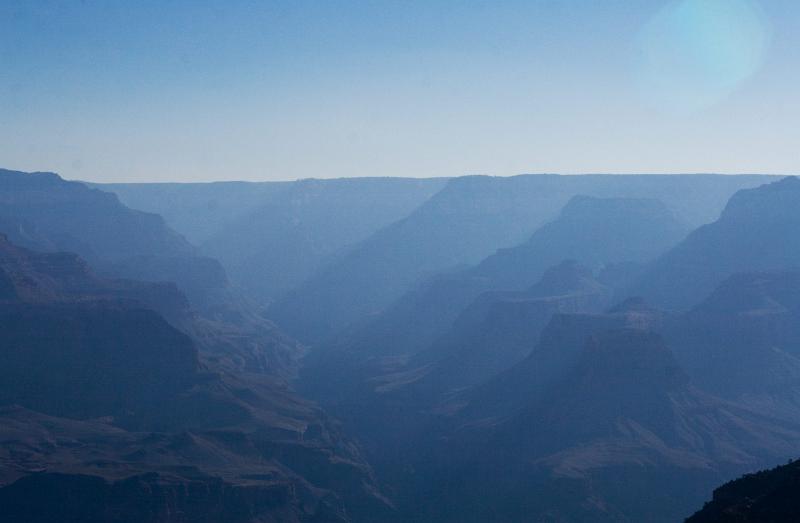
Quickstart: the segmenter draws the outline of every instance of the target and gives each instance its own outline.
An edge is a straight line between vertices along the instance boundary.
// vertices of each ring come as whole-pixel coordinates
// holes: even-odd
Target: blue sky
[[[390,1],[168,1],[5,1],[0,4],[0,166],[28,170],[53,170],[69,178],[104,181],[260,180],[352,176],[449,176],[478,173],[508,175],[529,172],[759,172],[796,173],[800,164],[800,89],[800,4],[786,0],[758,0]]]

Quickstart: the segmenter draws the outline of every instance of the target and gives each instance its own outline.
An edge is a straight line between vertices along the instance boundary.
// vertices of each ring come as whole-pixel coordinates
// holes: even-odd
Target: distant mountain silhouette
[[[510,249],[502,249],[479,264],[475,271],[477,276],[490,279],[497,289],[516,288],[532,284],[541,274],[544,269],[565,259],[573,259],[593,269],[598,269],[606,264],[625,261],[638,262],[649,260],[662,253],[679,241],[689,232],[687,226],[678,221],[672,212],[660,201],[651,199],[613,198],[599,198],[576,196],[569,201],[556,220],[543,226],[524,244]]]
[[[220,260],[233,281],[246,289],[252,298],[266,304],[301,283],[348,248],[388,224],[404,217],[446,184],[446,179],[377,178],[323,180],[310,179],[287,182],[222,182],[210,184],[121,184],[97,185],[101,189],[114,192],[130,207],[160,214],[171,226],[185,235],[205,252]]]
[[[287,181],[269,182],[234,182],[186,183],[85,183],[91,187],[115,194],[124,205],[132,209],[160,215],[171,228],[183,235],[194,245],[199,246],[224,229],[255,210],[282,198],[295,183]]]
[[[699,228],[673,249],[650,266],[638,284],[630,292],[645,296],[656,304],[674,309],[687,309],[701,300],[730,275],[739,272],[786,269],[800,266],[800,237],[796,233],[800,224],[800,179],[788,177],[781,180],[751,189],[742,190],[733,195],[718,221]]]
[[[523,243],[515,247],[500,250],[470,269],[450,275],[440,276],[409,292],[370,323],[352,332],[345,333],[335,345],[370,354],[399,355],[422,351],[446,331],[464,309],[484,291],[522,291],[537,282],[547,268],[569,258],[596,271],[607,264],[649,261],[679,242],[688,231],[660,201],[647,199],[575,197],[570,200],[555,220],[545,224]]]
[[[293,183],[287,191],[266,205],[261,205],[221,230],[202,244],[204,250],[222,261],[234,280],[246,286],[252,295],[265,302],[281,297],[285,292],[297,286],[359,242],[386,225],[404,217],[425,201],[447,182],[443,179],[366,178],[362,179],[316,180],[301,180]]]
[[[631,176],[593,175],[579,176],[524,175],[507,178],[475,176],[452,179],[443,189],[408,216],[386,227],[352,248],[348,253],[313,276],[270,308],[271,318],[302,341],[319,342],[354,323],[358,323],[383,310],[418,282],[435,274],[465,265],[476,264],[499,249],[521,243],[543,224],[554,219],[573,196],[582,195],[598,197],[659,198],[689,225],[696,226],[714,219],[732,193],[741,188],[763,183],[764,178],[703,175],[691,176]]]

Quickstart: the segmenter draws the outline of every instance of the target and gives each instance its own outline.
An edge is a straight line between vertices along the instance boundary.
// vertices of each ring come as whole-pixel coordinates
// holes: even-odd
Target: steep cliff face
[[[52,173],[28,173],[0,170],[0,231],[16,244],[41,251],[76,253],[89,262],[95,270],[109,276],[154,281],[174,281],[198,308],[205,306],[209,300],[208,294],[227,285],[227,279],[221,266],[216,260],[201,256],[198,250],[166,225],[160,216],[130,209],[121,204],[115,195],[75,182],[67,181]]]
[[[102,303],[59,305],[0,304],[0,327],[4,334],[0,343],[0,401],[4,404],[19,404],[43,412],[61,416],[93,417],[128,411],[135,412],[143,406],[167,400],[192,383],[199,368],[198,354],[189,338],[172,327],[152,310],[130,309]]]
[[[156,284],[139,284],[132,282],[106,282],[91,273],[86,264],[75,255],[62,253],[38,253],[18,248],[0,235],[0,267],[9,290],[0,304],[0,327],[4,333],[0,345],[0,401],[5,404],[16,403],[50,414],[85,417],[109,415],[168,398],[191,383],[200,366],[197,352],[189,337],[178,331],[146,304],[154,295],[161,308],[177,313],[185,302],[172,287]],[[172,300],[164,302],[160,298],[165,296]]]
[[[180,294],[168,285],[108,280],[95,276],[75,254],[29,252],[0,237],[0,271],[3,290],[0,306],[0,395],[0,499],[4,500],[3,520],[52,521],[54,507],[62,507],[66,514],[78,521],[215,521],[222,517],[237,521],[296,521],[315,520],[345,521],[363,509],[380,515],[389,509],[374,487],[371,472],[354,445],[345,438],[317,407],[299,398],[280,381],[265,373],[231,373],[228,366],[200,356],[191,337],[178,330],[175,325],[192,318],[178,307],[174,325],[147,305],[154,296]],[[174,304],[186,304],[175,297]]]
[[[694,231],[681,243],[654,262],[631,292],[646,297],[658,305],[678,309],[687,309],[698,303],[728,277],[739,272],[789,269],[800,266],[800,240],[796,232],[800,224],[800,179],[788,177],[782,180],[751,189],[739,191],[732,197],[718,220]]]
[[[17,244],[44,250],[76,252],[90,260],[96,257],[113,260],[135,255],[191,255],[195,250],[179,235],[165,226],[162,218],[157,215],[134,211],[123,206],[113,194],[91,189],[80,183],[66,181],[53,173],[27,173],[0,169],[0,200],[2,207],[1,215],[7,230],[3,231]]]
[[[160,216],[130,209],[121,204],[115,195],[75,182],[66,181],[51,173],[28,173],[0,170],[0,231],[16,244],[51,253],[67,251],[81,255],[98,275],[115,279],[115,293],[119,294],[126,284],[116,278],[156,282],[172,282],[181,292],[176,292],[167,285],[128,286],[127,292],[138,294],[130,297],[145,302],[190,335],[203,353],[236,369],[260,371],[286,378],[295,372],[297,359],[302,353],[301,346],[283,334],[259,313],[258,308],[242,296],[241,292],[230,285],[224,270],[217,260],[203,256],[181,236],[170,229]],[[85,279],[79,283],[87,290],[92,284]]]

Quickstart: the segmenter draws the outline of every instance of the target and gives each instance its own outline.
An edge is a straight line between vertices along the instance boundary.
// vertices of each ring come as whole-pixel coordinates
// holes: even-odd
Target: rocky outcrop
[[[687,519],[685,523],[793,523],[800,513],[800,462],[794,461],[773,469],[745,475],[714,490],[712,499],[699,511]]]

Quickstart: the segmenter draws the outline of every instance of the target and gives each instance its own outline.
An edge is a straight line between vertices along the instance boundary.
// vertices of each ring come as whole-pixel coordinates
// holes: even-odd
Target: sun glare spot
[[[645,96],[666,111],[694,112],[713,105],[724,99],[760,68],[769,40],[769,25],[759,5],[751,0],[676,0],[667,4],[644,26],[640,35],[640,47],[639,80]]]

